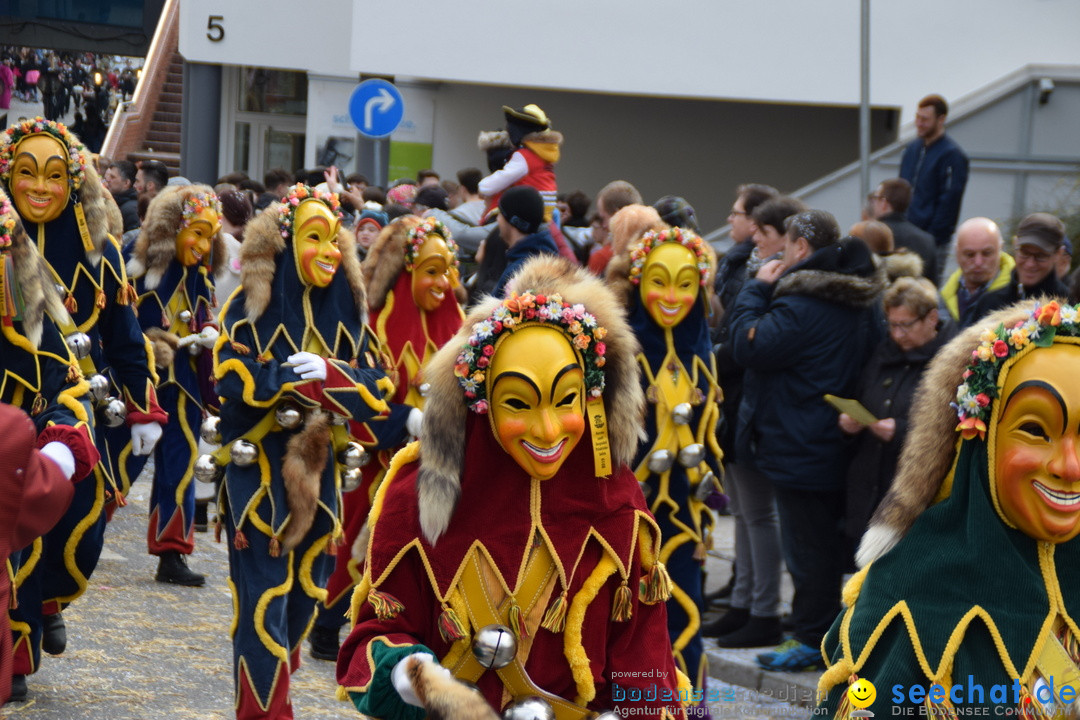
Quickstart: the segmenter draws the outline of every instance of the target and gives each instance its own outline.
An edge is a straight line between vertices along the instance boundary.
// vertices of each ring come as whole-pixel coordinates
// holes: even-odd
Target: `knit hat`
[[[439,186],[429,186],[420,189],[414,200],[414,204],[423,206],[429,208],[444,210],[449,210],[448,199],[448,194],[446,190]]]
[[[1065,226],[1060,219],[1047,213],[1034,213],[1024,218],[1017,228],[1015,246],[1034,245],[1048,253],[1054,253],[1062,246],[1065,238]]]
[[[373,224],[376,228],[381,230],[389,221],[386,213],[368,208],[365,208],[361,213],[356,225],[357,229],[367,223]]]
[[[652,206],[658,212],[664,222],[674,227],[680,227],[698,232],[698,228],[693,207],[682,197],[669,195],[661,198]]]
[[[537,232],[544,219],[544,203],[539,191],[530,186],[523,185],[512,187],[503,193],[498,205],[500,212],[512,226],[523,233],[530,234]]]

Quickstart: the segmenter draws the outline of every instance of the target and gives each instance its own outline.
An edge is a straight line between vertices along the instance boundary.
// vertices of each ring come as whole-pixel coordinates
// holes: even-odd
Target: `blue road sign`
[[[363,81],[354,90],[350,98],[349,109],[351,120],[363,136],[370,138],[383,138],[392,134],[402,121],[404,110],[403,99],[399,90],[388,81],[376,78]]]

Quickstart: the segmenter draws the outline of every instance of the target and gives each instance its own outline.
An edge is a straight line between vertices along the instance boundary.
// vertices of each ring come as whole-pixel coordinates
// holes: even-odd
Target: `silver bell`
[[[643,496],[647,499],[652,493],[652,489],[647,482],[639,482],[639,486],[642,492]]]
[[[118,427],[124,423],[127,415],[127,410],[124,402],[114,397],[107,397],[103,402],[102,417],[106,425],[113,428]]]
[[[231,444],[230,451],[231,462],[239,467],[246,467],[255,463],[258,456],[258,449],[256,445],[244,439],[238,439]]]
[[[502,715],[503,720],[555,720],[555,714],[550,704],[542,698],[537,696],[533,696],[512,702],[507,706]]]
[[[472,652],[477,661],[486,668],[500,669],[510,664],[516,655],[517,649],[517,641],[509,627],[499,624],[492,624],[481,628],[473,638]]]
[[[183,310],[178,314],[178,318],[181,322],[186,324],[189,323],[192,317],[192,313],[188,310]]]
[[[681,465],[685,467],[694,467],[701,463],[705,457],[705,448],[703,444],[699,443],[695,443],[679,449],[678,460]]]
[[[699,501],[704,502],[708,497],[716,488],[716,480],[713,471],[707,471],[704,475],[699,483],[696,487],[694,493],[695,498]]]
[[[672,416],[673,422],[677,425],[686,425],[691,421],[693,413],[692,404],[684,402],[676,405],[672,410]]]
[[[665,449],[661,449],[654,452],[650,455],[647,464],[648,469],[652,472],[658,474],[668,471],[672,466],[674,462],[674,458],[671,452]]]
[[[83,359],[89,356],[91,348],[91,340],[87,334],[80,332],[73,332],[65,337],[67,345],[76,359]]]
[[[214,483],[221,469],[213,455],[207,454],[203,454],[197,458],[193,467],[193,474],[196,480],[205,483]]]
[[[285,402],[278,405],[275,410],[275,419],[278,425],[285,429],[294,429],[300,426],[303,420],[304,415],[301,409],[297,404],[289,402]]]
[[[200,436],[202,440],[211,445],[219,445],[223,442],[220,432],[220,420],[219,416],[209,415],[202,423],[200,427]]]
[[[103,402],[109,394],[110,384],[108,378],[100,374],[95,374],[88,377],[89,387],[89,394],[95,404],[99,404]]]
[[[346,493],[351,492],[360,487],[362,480],[362,471],[358,468],[349,468],[341,472],[341,490]]]
[[[366,464],[365,459],[367,453],[363,446],[356,442],[349,442],[339,453],[338,459],[341,464],[350,469],[354,469],[359,468]]]
[[[431,387],[430,383],[424,382],[419,385],[417,389],[421,397],[428,397]]]

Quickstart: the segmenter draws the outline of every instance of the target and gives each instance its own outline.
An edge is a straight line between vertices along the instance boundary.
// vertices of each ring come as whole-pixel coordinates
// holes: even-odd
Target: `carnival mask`
[[[71,187],[68,165],[68,154],[62,142],[46,133],[29,135],[19,142],[14,158],[9,183],[15,206],[24,220],[35,223],[44,223],[56,219],[68,204]]]
[[[488,375],[491,425],[500,445],[529,476],[543,481],[553,477],[576,446],[585,430],[584,403],[584,375],[581,364],[566,335],[558,328],[540,325],[529,325],[508,333],[500,340],[492,358]]]
[[[452,285],[451,271],[454,257],[445,240],[437,234],[428,236],[416,254],[415,265],[412,274],[411,286],[413,299],[418,308],[427,312],[433,312],[441,305]]]
[[[301,202],[295,212],[293,240],[293,248],[300,277],[305,284],[317,287],[328,287],[341,262],[342,255],[338,246],[338,234],[340,230],[340,221],[330,209],[321,201],[309,199]]]
[[[682,244],[667,242],[659,245],[650,252],[641,273],[640,290],[641,300],[650,316],[662,327],[671,328],[681,323],[693,306],[698,296],[701,277],[694,252]]]
[[[216,210],[211,207],[207,207],[190,216],[185,216],[185,224],[176,237],[176,258],[183,266],[190,267],[200,264],[209,256],[212,240],[221,229],[220,218]]]
[[[996,507],[1007,523],[1034,539],[1051,543],[1064,543],[1080,534],[1080,380],[1080,345],[1061,342],[1030,352],[1016,361],[1009,371],[998,402],[1003,403],[996,426],[991,486]]]

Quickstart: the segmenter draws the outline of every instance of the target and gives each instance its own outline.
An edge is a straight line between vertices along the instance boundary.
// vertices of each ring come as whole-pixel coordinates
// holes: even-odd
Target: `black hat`
[[[506,119],[506,128],[511,142],[515,147],[520,145],[524,137],[532,133],[541,132],[550,129],[551,123],[544,111],[534,104],[528,104],[521,110],[516,110],[507,106],[503,106],[504,115]]]
[[[533,234],[539,229],[544,219],[544,203],[539,191],[529,185],[513,186],[505,191],[501,197],[498,206],[500,212],[513,227],[526,234]]]
[[[683,198],[677,196],[667,195],[658,200],[653,206],[664,222],[671,226],[685,228],[697,232],[698,228],[693,207]]]
[[[446,190],[440,186],[428,185],[420,188],[415,197],[414,204],[423,206],[429,208],[439,209],[444,211],[449,209],[448,200],[448,194]]]

